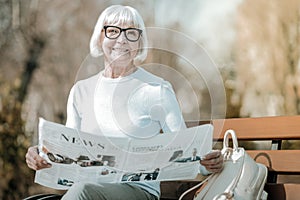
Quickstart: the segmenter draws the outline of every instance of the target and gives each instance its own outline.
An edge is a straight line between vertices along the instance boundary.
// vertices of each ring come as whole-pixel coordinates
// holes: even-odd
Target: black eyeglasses
[[[131,42],[136,42],[140,38],[142,31],[142,30],[135,28],[127,28],[123,29],[117,26],[104,26],[105,34],[106,37],[110,39],[114,39],[118,38],[121,34],[122,31],[124,31],[126,39]]]

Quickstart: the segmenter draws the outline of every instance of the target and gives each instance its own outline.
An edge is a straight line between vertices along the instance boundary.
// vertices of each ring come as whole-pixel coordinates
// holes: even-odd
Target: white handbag
[[[203,189],[199,193],[195,195],[194,200],[225,200],[229,199],[242,200],[256,200],[267,199],[267,193],[263,190],[266,182],[267,176],[267,167],[261,164],[255,162],[246,152],[243,147],[238,147],[238,143],[237,138],[233,130],[227,130],[224,137],[222,153],[224,157],[224,167],[221,172],[212,174],[206,180],[201,183],[202,184],[206,181],[208,182]],[[233,143],[233,148],[229,147],[229,135],[231,135]]]

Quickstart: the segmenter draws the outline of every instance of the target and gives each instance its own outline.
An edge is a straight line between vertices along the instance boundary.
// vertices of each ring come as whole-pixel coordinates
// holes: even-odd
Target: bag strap
[[[181,195],[179,198],[179,200],[182,200],[183,197],[190,192],[195,189],[199,188],[206,182],[210,179],[211,179],[214,174],[210,174],[210,175],[198,184],[187,190],[183,193]]]

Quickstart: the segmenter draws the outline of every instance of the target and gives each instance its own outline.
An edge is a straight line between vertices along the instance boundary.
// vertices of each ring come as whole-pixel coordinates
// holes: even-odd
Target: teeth
[[[115,48],[112,50],[116,51],[121,52],[128,52],[129,50],[128,49]]]

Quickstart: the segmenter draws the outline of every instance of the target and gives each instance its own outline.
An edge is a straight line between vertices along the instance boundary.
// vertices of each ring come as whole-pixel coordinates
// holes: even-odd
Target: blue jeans
[[[103,183],[99,184],[89,183],[75,183],[66,193],[63,197],[62,200],[155,200],[159,199],[155,196],[140,188],[139,187],[124,183]]]

